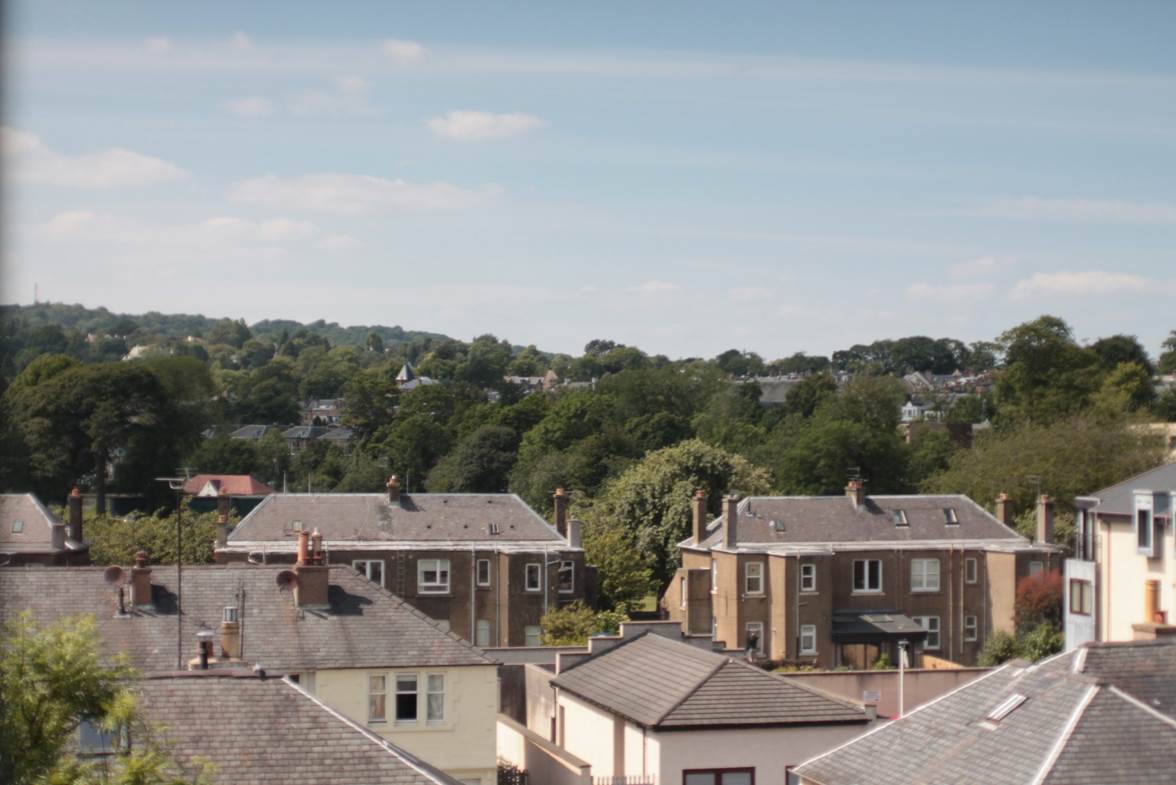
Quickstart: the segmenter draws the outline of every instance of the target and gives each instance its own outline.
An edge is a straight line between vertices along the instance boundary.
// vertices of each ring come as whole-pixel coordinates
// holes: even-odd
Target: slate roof
[[[285,566],[230,565],[222,566],[186,566],[183,571],[183,662],[196,654],[196,632],[200,629],[218,630],[224,607],[236,604],[237,590],[244,589],[244,659],[277,673],[336,668],[491,665],[492,660],[454,634],[442,631],[436,623],[397,597],[361,576],[349,566],[330,566],[329,609],[321,611],[295,608],[292,595],[277,588],[276,576]],[[102,567],[0,568],[0,623],[29,608],[41,624],[74,614],[94,614],[105,652],[127,651],[133,665],[145,673],[176,669],[176,567],[155,566],[151,575],[154,609],[134,609],[128,618],[117,618],[117,594],[104,580]]]
[[[231,438],[251,440],[259,440],[263,438],[268,431],[276,427],[271,425],[262,425],[252,424],[243,426],[233,431],[230,435]]]
[[[1133,491],[1138,490],[1167,491],[1176,492],[1176,462],[1162,465],[1090,494],[1085,497],[1098,499],[1097,512],[1101,514],[1112,514],[1129,516],[1133,515],[1134,505]]]
[[[896,785],[914,782],[949,785],[989,785],[993,783],[1063,785],[1139,785],[1171,782],[1176,765],[1176,718],[1153,705],[1150,694],[1129,692],[1126,686],[1144,663],[1170,675],[1176,658],[1176,642],[1132,643],[1098,644],[1064,653],[1032,667],[1021,661],[1012,662],[896,720],[797,767],[803,781],[824,785]],[[995,708],[1014,695],[1024,696],[1024,701],[999,721],[986,720]]]
[[[344,444],[350,442],[353,436],[353,429],[345,427],[337,427],[329,429],[322,438],[330,442]]]
[[[302,425],[295,425],[283,431],[282,436],[286,439],[296,439],[311,440],[316,439],[326,434],[329,429],[324,426]]]
[[[887,547],[904,543],[955,543],[983,541],[997,547],[1027,547],[1032,544],[964,495],[922,495],[869,496],[859,510],[846,495],[835,496],[747,497],[738,504],[737,541],[739,547],[768,550],[817,544],[844,543],[858,544],[885,543]],[[720,517],[710,523],[701,547],[707,549],[720,546],[722,541],[721,521]],[[959,523],[947,524],[944,510],[953,510]],[[905,515],[907,525],[897,525],[894,515],[899,510]],[[680,544],[686,547],[697,547],[688,539]]]
[[[50,511],[32,493],[12,494],[0,494],[0,553],[36,553],[53,551],[52,532],[54,525],[61,525],[60,519]],[[85,548],[84,544],[66,540],[67,549],[78,550]],[[14,527],[21,530],[14,532]]]
[[[719,727],[743,727],[868,722],[863,706],[817,691],[732,658],[648,632],[579,662],[556,676],[551,684],[604,709],[627,718],[649,729],[682,730]]]
[[[239,523],[228,539],[229,550],[264,544],[271,550],[276,545],[287,549],[295,547],[297,533],[291,525],[298,520],[306,530],[318,528],[328,544],[363,542],[367,545],[415,543],[514,543],[525,542],[546,544],[566,550],[567,543],[557,530],[514,494],[459,494],[437,493],[401,494],[398,504],[390,502],[387,494],[278,494],[267,497]],[[491,534],[491,524],[497,524],[499,534]]]
[[[184,485],[183,493],[193,495],[198,494],[209,482],[213,483],[218,494],[221,489],[226,489],[229,495],[265,495],[276,493],[275,489],[249,475],[211,474],[198,474],[187,480]]]
[[[458,785],[456,780],[332,710],[288,680],[276,678],[262,679],[243,671],[210,671],[141,679],[135,686],[144,720],[151,740],[167,751],[186,774],[185,781],[199,770],[198,757],[209,761],[216,767],[209,781],[214,785],[355,785]],[[131,742],[134,746],[136,731],[132,729]]]

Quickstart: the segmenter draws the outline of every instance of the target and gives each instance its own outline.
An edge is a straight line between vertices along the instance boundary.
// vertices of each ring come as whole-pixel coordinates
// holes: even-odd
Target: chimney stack
[[[561,537],[568,537],[568,524],[567,520],[568,504],[568,497],[564,487],[557,487],[554,493],[554,511],[555,525]]]
[[[737,536],[738,514],[737,509],[739,500],[737,496],[729,494],[725,496],[723,502],[724,506],[722,526],[723,532],[723,546],[729,549],[733,549],[737,547]]]
[[[398,478],[396,475],[391,475],[387,482],[388,499],[391,504],[398,505],[400,501],[400,486]]]
[[[700,489],[695,492],[692,498],[691,504],[692,508],[692,535],[694,544],[698,545],[706,538],[707,514],[707,497],[704,490]]]
[[[82,498],[79,490],[76,486],[72,489],[68,499],[68,514],[69,528],[68,533],[69,539],[79,543],[83,542],[83,527]]]
[[[864,506],[866,497],[865,493],[864,482],[860,479],[855,478],[848,481],[846,488],[846,494],[853,504],[856,511]]]
[[[578,548],[582,547],[582,533],[583,521],[572,519],[569,523],[568,535],[569,547],[574,548]]]
[[[217,533],[216,544],[217,548],[223,548],[227,546],[227,540],[229,529],[228,521],[230,505],[230,499],[226,488],[222,487],[219,492],[217,500]]]
[[[240,645],[241,644],[239,610],[237,606],[225,606],[219,631],[220,635],[221,657],[231,659],[239,659],[241,654]]]
[[[322,536],[316,528],[313,535],[314,543],[314,552],[310,547],[311,536],[304,530],[298,533],[298,556],[294,571],[298,579],[295,589],[295,600],[298,607],[328,608],[329,567],[324,564],[324,556],[322,550]]]
[[[141,550],[135,554],[135,564],[131,570],[131,602],[133,607],[138,608],[151,607],[153,603],[152,599],[151,576],[152,571],[149,565],[148,555],[145,551]]]
[[[1048,495],[1042,494],[1037,501],[1036,518],[1036,540],[1041,543],[1052,543],[1054,502]]]
[[[995,501],[995,517],[1003,524],[1007,526],[1012,526],[1012,521],[1013,513],[1011,500],[1007,493],[1001,492]]]

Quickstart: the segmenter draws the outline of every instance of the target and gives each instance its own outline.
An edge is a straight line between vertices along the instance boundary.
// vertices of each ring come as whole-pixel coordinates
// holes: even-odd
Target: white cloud
[[[974,213],[985,217],[1044,220],[1119,223],[1176,223],[1176,202],[1140,202],[1075,198],[1017,197],[998,200],[982,207]]]
[[[1051,296],[1055,295],[1074,296],[1100,295],[1143,292],[1162,285],[1139,275],[1094,270],[1096,271],[1066,271],[1054,273],[1036,273],[1016,283],[1011,294],[1016,299],[1026,299],[1038,296]]]
[[[319,115],[370,114],[374,110],[367,97],[368,81],[354,74],[335,79],[334,90],[330,92],[322,91],[307,92],[296,97],[290,102],[289,108],[292,113],[300,116]]]
[[[680,286],[674,283],[657,280],[650,280],[634,286],[628,287],[626,291],[648,295],[659,295],[672,293],[680,290]]]
[[[727,294],[729,299],[735,302],[749,302],[760,301],[770,299],[773,295],[772,291],[763,287],[751,286],[741,286],[728,289]]]
[[[990,277],[1010,267],[1013,263],[1013,259],[986,256],[958,262],[949,266],[948,271],[949,276],[958,279],[970,279]]]
[[[146,38],[145,45],[148,51],[154,53],[162,53],[168,51],[172,48],[172,42],[169,38],[160,36]]]
[[[381,51],[389,58],[398,62],[405,63],[417,61],[423,56],[425,49],[421,44],[413,41],[398,39],[387,39],[380,44]]]
[[[351,250],[362,247],[363,243],[351,236],[344,234],[331,234],[319,241],[318,247],[323,250],[337,252]]]
[[[79,188],[102,189],[147,185],[176,180],[187,176],[185,170],[164,160],[119,148],[113,148],[101,152],[69,156],[52,151],[36,134],[8,127],[0,128],[0,147],[3,151],[4,167],[15,180],[38,184]]]
[[[933,284],[918,282],[908,286],[907,295],[913,299],[957,303],[983,299],[991,296],[995,290],[995,285],[988,283],[958,284]]]
[[[478,111],[454,110],[443,116],[430,119],[426,124],[436,135],[459,140],[473,140],[514,136],[546,125],[545,121],[533,115],[522,113],[490,113]]]
[[[273,111],[273,103],[268,99],[257,96],[249,96],[231,100],[226,105],[231,113],[240,117],[255,118],[269,116]]]
[[[370,84],[362,77],[355,75],[348,75],[339,78],[337,81],[339,88],[344,94],[355,94],[365,92]]]
[[[315,211],[338,213],[370,213],[400,210],[448,210],[474,207],[500,190],[493,186],[473,191],[443,182],[425,183],[410,183],[400,179],[389,179],[371,176],[335,173],[324,173],[291,177],[280,177],[271,174],[242,181],[232,188],[229,195],[231,200],[241,203],[259,204],[277,209]]]
[[[239,50],[247,50],[253,47],[253,43],[251,37],[243,31],[236,31],[230,37],[230,44],[235,48]]]

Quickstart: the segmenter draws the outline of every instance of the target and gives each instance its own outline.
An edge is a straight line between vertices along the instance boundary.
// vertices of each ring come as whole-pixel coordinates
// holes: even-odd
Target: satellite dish
[[[111,565],[104,570],[103,576],[106,583],[111,586],[122,586],[126,581],[126,572],[120,567],[116,565]]]
[[[280,591],[289,591],[296,587],[298,583],[298,577],[292,570],[283,570],[276,575],[276,582]]]

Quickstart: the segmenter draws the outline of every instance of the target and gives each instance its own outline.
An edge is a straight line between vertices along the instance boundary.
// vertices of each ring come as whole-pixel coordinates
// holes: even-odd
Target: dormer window
[[[943,512],[945,523],[945,525],[958,525],[959,521],[957,513],[954,508],[943,508]]]
[[[905,527],[909,525],[905,510],[894,510],[890,513],[896,527]]]

